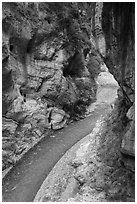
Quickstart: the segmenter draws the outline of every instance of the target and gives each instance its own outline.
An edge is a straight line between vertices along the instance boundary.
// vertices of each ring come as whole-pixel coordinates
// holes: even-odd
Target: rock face
[[[3,118],[2,121],[2,149],[3,150],[2,153],[3,161],[2,159],[3,164],[2,168],[3,166],[4,168],[8,159],[9,164],[11,162],[12,164],[12,162],[11,158],[13,153],[15,149],[15,137],[14,137],[16,129],[18,125],[19,124],[11,119]]]
[[[55,130],[64,127],[69,117],[77,118],[84,114],[86,110],[86,106],[96,100],[96,90],[97,88],[95,78],[100,72],[100,67],[102,61],[96,50],[92,48],[90,36],[90,23],[89,14],[83,12],[84,8],[84,4],[70,3],[3,3],[2,24],[3,34],[2,55],[2,63],[3,67],[2,76],[3,81],[2,86],[3,91],[2,104],[3,117],[12,120],[11,126],[15,133],[9,131],[8,136],[4,141],[3,148],[5,148],[5,143],[9,143],[9,137],[13,138],[16,144],[11,153],[13,161],[8,162],[8,159],[4,160],[3,170],[12,163],[15,163],[16,159],[36,140],[46,134],[52,129]],[[6,130],[4,121],[3,126],[4,135]],[[16,129],[14,123],[17,125]]]
[[[135,34],[134,30],[135,26],[135,3],[102,3],[96,3],[96,12],[93,29],[95,34],[95,38],[102,39],[103,34],[105,36],[105,40],[104,47],[106,47],[106,54],[103,56],[101,48],[102,43],[98,48],[109,70],[113,75],[117,81],[120,87],[118,94],[119,95],[118,99],[119,101],[117,105],[119,108],[119,113],[118,117],[121,118],[121,123],[116,126],[123,128],[123,140],[121,146],[121,150],[126,157],[131,156],[133,162],[133,158],[135,154],[134,149],[135,126],[134,124],[135,120],[134,117],[135,111],[134,113],[135,90],[135,50],[134,46],[135,38]],[[100,17],[101,15],[101,22],[97,22]],[[132,171],[134,166],[132,163],[131,167]],[[99,39],[97,43],[100,43]]]
[[[128,111],[126,115],[128,118],[130,122],[129,123],[129,128],[124,136],[122,143],[122,152],[131,156],[135,156],[135,140],[134,142],[135,138],[135,103]]]
[[[101,70],[106,70],[105,63],[110,71],[114,76],[120,87],[118,94],[118,101],[117,105],[119,114],[120,122],[117,126],[123,128],[123,140],[121,144],[121,152],[125,155],[134,158],[134,117],[129,117],[131,111],[134,116],[135,88],[134,42],[135,14],[134,3],[93,3],[87,2],[60,3],[53,2],[29,3],[3,2],[2,25],[3,34],[2,51],[2,113],[4,118],[11,119],[14,127],[14,122],[18,124],[14,133],[10,135],[15,139],[17,144],[13,153],[22,151],[37,138],[41,137],[51,129],[56,129],[61,128],[66,124],[68,116],[76,118],[84,114],[88,105],[96,100],[96,79]],[[25,141],[20,145],[20,141]]]

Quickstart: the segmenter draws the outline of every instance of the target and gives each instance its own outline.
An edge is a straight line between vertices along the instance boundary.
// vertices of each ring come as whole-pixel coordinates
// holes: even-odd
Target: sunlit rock
[[[63,128],[66,123],[67,119],[67,117],[64,111],[60,109],[56,108],[52,108],[54,109],[51,109],[51,114],[49,115],[51,115],[49,119],[50,119],[51,126],[52,130],[53,128],[54,130]]]

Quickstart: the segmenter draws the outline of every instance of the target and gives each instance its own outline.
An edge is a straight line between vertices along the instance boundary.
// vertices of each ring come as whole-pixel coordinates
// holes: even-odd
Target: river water
[[[97,94],[97,98],[96,102],[91,104],[87,109],[87,115],[94,118],[95,113],[99,115],[98,119],[93,130],[76,144],[67,151],[65,155],[60,159],[49,174],[46,179],[43,183],[34,200],[34,202],[38,202],[59,201],[63,202],[70,201],[81,201],[78,195],[78,200],[76,199],[76,195],[79,191],[79,187],[78,183],[74,177],[75,173],[76,173],[74,169],[70,167],[70,163],[75,161],[83,163],[83,165],[86,165],[86,160],[84,164],[84,160],[92,154],[92,158],[96,161],[96,155],[98,146],[97,143],[97,139],[96,134],[100,131],[101,123],[102,125],[101,117],[107,113],[101,111],[107,109],[110,113],[113,108],[114,103],[117,98],[117,90],[119,87],[113,76],[107,71],[105,72],[101,72],[97,78],[96,81],[98,85]],[[93,196],[88,196],[85,201],[91,201],[89,202],[98,201],[106,201],[103,193],[99,194],[98,195],[98,192],[90,193]],[[100,175],[99,173],[98,179],[100,179]],[[83,169],[83,172],[86,172],[86,170]],[[89,148],[93,150],[88,150]]]

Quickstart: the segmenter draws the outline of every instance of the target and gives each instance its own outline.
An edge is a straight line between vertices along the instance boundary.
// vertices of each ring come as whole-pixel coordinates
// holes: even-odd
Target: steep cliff
[[[135,85],[134,56],[134,28],[135,14],[134,3],[75,3],[77,2],[69,3],[9,3],[3,3],[2,24],[3,33],[2,56],[2,88],[3,92],[2,97],[3,129],[3,156],[5,163],[3,168],[10,163],[14,163],[17,155],[24,151],[29,145],[49,132],[50,129],[57,129],[62,128],[70,117],[76,119],[84,115],[87,105],[95,101],[97,88],[95,80],[100,71],[100,68],[104,62],[119,84],[120,88],[118,92],[118,100],[115,106],[118,113],[116,117],[119,134],[122,135],[121,150],[126,166],[133,170],[134,168],[134,118]]]
[[[2,58],[2,95],[3,137],[2,141],[3,155],[3,170],[15,164],[18,159],[32,146],[42,138],[58,129],[63,128],[68,122],[85,117],[86,109],[90,104],[93,110],[97,111],[92,103],[96,100],[96,91],[101,98],[106,97],[105,101],[113,99],[110,92],[97,91],[96,79],[99,80],[98,76],[101,70],[106,70],[106,65],[118,83],[120,88],[117,93],[118,97],[115,103],[109,106],[110,110],[110,114],[98,124],[103,124],[97,133],[93,131],[88,144],[91,148],[87,155],[87,162],[84,158],[83,152],[86,147],[86,142],[82,144],[79,153],[82,157],[82,162],[78,163],[74,161],[68,164],[76,173],[72,174],[64,182],[63,171],[60,172],[63,185],[68,185],[60,198],[64,201],[64,197],[69,195],[68,191],[74,191],[73,198],[70,194],[70,201],[130,201],[134,201],[135,146],[135,78],[135,35],[134,31],[135,25],[135,4],[127,2],[122,3],[114,2],[106,3],[100,2],[58,3],[54,2],[40,3],[11,3],[7,2],[3,4],[3,14],[2,27],[3,31]],[[51,194],[57,193],[57,190],[51,190]],[[65,164],[64,170],[68,173],[68,169]],[[100,83],[98,83],[98,89],[102,90]],[[60,182],[57,187],[61,193]],[[75,189],[75,181],[79,185]],[[104,95],[108,93],[108,98]],[[74,179],[70,180],[74,175]]]
[[[135,31],[134,33],[135,25],[135,3],[105,3],[103,7],[102,18],[102,27],[105,35],[106,43],[106,55],[104,60],[108,67],[110,71],[118,82],[120,87],[119,94],[118,104],[117,105],[119,114],[118,115],[118,122],[117,127],[121,126],[121,132],[123,136],[121,147],[121,151],[123,154],[123,158],[126,166],[134,171],[135,141],[135,105],[134,107],[135,99],[135,41]]]
[[[3,37],[2,53],[3,57],[2,63],[3,67],[2,76],[3,81],[2,85],[3,93],[2,99],[3,127],[3,167],[4,169],[10,165],[15,163],[18,158],[23,153],[37,140],[47,134],[51,130],[61,129],[66,123],[69,117],[75,119],[83,117],[86,111],[86,106],[95,101],[97,88],[95,80],[100,71],[100,66],[103,61],[91,44],[90,35],[91,31],[90,24],[90,12],[85,14],[84,5],[90,11],[91,5],[72,3],[3,3],[3,17],[2,21]]]
[[[121,147],[121,151],[123,155],[123,159],[126,166],[134,171],[135,141],[135,104],[135,61],[135,31],[134,33],[135,25],[135,7],[134,3],[96,3],[95,10],[95,17],[93,17],[93,30],[94,36],[96,40],[96,45],[109,70],[113,75],[117,81],[120,87],[118,94],[118,100],[115,106],[118,113],[116,117],[117,123],[117,129],[122,136]]]
[[[70,149],[54,167],[44,182],[37,194],[34,201],[39,202],[55,201],[68,202],[135,202],[135,141],[135,62],[134,43],[135,39],[134,32],[134,24],[135,12],[134,3],[97,3],[93,3],[93,4],[91,17],[92,43],[97,49],[108,68],[115,78],[119,85],[119,88],[117,92],[118,97],[110,113],[105,118],[101,118],[97,122],[95,127],[91,134],[85,137]],[[108,97],[105,97],[107,102],[109,96],[109,91],[107,91]],[[105,94],[101,93],[101,101]],[[96,108],[91,104],[92,110]],[[111,100],[113,95],[111,89]],[[112,80],[108,87],[111,87]],[[107,80],[103,78],[105,84]]]

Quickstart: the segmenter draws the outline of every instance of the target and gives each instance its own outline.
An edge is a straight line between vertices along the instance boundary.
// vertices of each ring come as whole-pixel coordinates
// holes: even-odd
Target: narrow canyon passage
[[[99,89],[106,89],[106,95],[114,93],[114,99],[112,96],[112,101],[106,100],[106,104],[102,96],[98,98],[97,96],[97,102],[93,105],[95,105],[95,111],[91,111],[90,116],[80,121],[76,122],[61,130],[56,131],[53,137],[53,135],[48,138],[44,138],[32,149],[26,154],[23,158],[6,176],[3,180],[3,201],[8,202],[6,201],[15,202],[26,202],[33,201],[34,198],[41,185],[53,167],[69,148],[70,148],[77,142],[92,131],[95,125],[97,120],[103,115],[107,114],[111,109],[111,103],[113,103],[116,96],[116,91],[118,87],[116,84],[108,89],[108,85],[106,80],[102,83],[106,83],[102,85],[100,81]],[[96,106],[95,104],[97,104],[97,108]],[[102,98],[102,102],[101,99]]]
[[[113,132],[113,129],[115,125],[115,121],[112,119],[112,115],[116,114],[115,110],[113,110],[113,104],[116,98],[117,94],[117,84],[110,73],[106,72],[101,73],[97,80],[99,83],[97,94],[97,101],[89,107],[89,111],[94,116],[93,112],[100,112],[100,114],[92,131],[69,149],[56,164],[47,177],[40,188],[35,197],[34,202],[109,202],[116,202],[114,201],[123,202],[127,201],[132,202],[134,199],[134,180],[130,171],[126,171],[124,166],[123,166],[119,150],[119,146],[121,137]],[[106,107],[110,106],[111,103],[112,110],[106,115],[106,113],[101,113],[100,111]]]
[[[135,2],[2,2],[2,9],[2,174],[2,178],[3,202],[41,202],[56,201],[67,202],[71,201],[90,202],[98,201],[121,202],[130,202],[135,201],[135,45]]]

